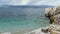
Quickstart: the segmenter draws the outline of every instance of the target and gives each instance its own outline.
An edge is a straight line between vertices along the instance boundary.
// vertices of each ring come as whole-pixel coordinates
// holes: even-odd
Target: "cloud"
[[[56,6],[60,6],[59,2],[60,4],[60,0],[58,1],[53,2],[49,3],[46,3],[46,5],[51,5]]]
[[[40,0],[42,1],[38,1],[30,3],[30,5],[58,5],[60,3],[60,2],[58,3],[58,1],[54,0]],[[58,4],[56,4],[57,2]],[[60,0],[59,0],[59,1],[60,1]]]
[[[29,0],[11,0],[9,3],[9,5],[26,5],[31,1]]]
[[[0,4],[4,4],[13,5],[26,5],[32,0],[4,0],[6,1],[2,0],[0,2]]]
[[[54,5],[55,6],[60,5],[59,2],[60,4],[60,0],[0,0],[0,5],[3,4],[14,5]]]

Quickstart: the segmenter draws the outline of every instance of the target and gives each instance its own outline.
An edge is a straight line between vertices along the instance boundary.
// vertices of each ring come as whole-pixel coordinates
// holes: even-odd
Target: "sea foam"
[[[47,33],[42,32],[41,29],[45,28],[44,29],[48,28],[49,27],[44,27],[37,29],[29,32],[24,34],[51,34],[49,32]],[[0,33],[3,34],[13,34],[10,32],[2,32],[4,33]]]
[[[51,34],[49,32],[47,33],[42,32],[41,29],[43,28],[39,28],[39,29],[34,30],[30,32],[24,34]]]
[[[11,32],[2,32],[4,33],[0,33],[3,34],[11,34]]]

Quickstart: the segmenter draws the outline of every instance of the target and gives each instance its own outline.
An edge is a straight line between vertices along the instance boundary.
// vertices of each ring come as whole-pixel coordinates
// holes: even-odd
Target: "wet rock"
[[[48,31],[48,29],[41,29],[42,32],[47,33]]]
[[[41,28],[34,30],[28,33],[25,34],[51,34],[49,32],[45,33],[41,31]]]

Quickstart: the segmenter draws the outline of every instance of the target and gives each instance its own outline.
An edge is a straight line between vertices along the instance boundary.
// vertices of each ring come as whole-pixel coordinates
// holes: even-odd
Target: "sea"
[[[43,12],[45,12],[45,8],[14,8],[10,7],[12,8],[8,8],[4,7],[6,8],[2,7],[4,8],[0,8],[0,34],[25,34],[32,31],[40,28],[49,26],[49,20],[45,17],[45,13]]]

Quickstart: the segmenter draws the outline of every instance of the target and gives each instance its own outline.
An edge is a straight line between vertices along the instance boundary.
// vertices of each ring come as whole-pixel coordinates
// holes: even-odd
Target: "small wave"
[[[46,28],[46,27],[42,27],[42,28],[37,29],[30,32],[24,34],[49,34],[49,32],[48,33],[45,33],[41,31],[42,28]],[[47,27],[48,28],[48,27]]]
[[[4,33],[0,33],[3,34],[11,34],[11,32],[2,32]]]

